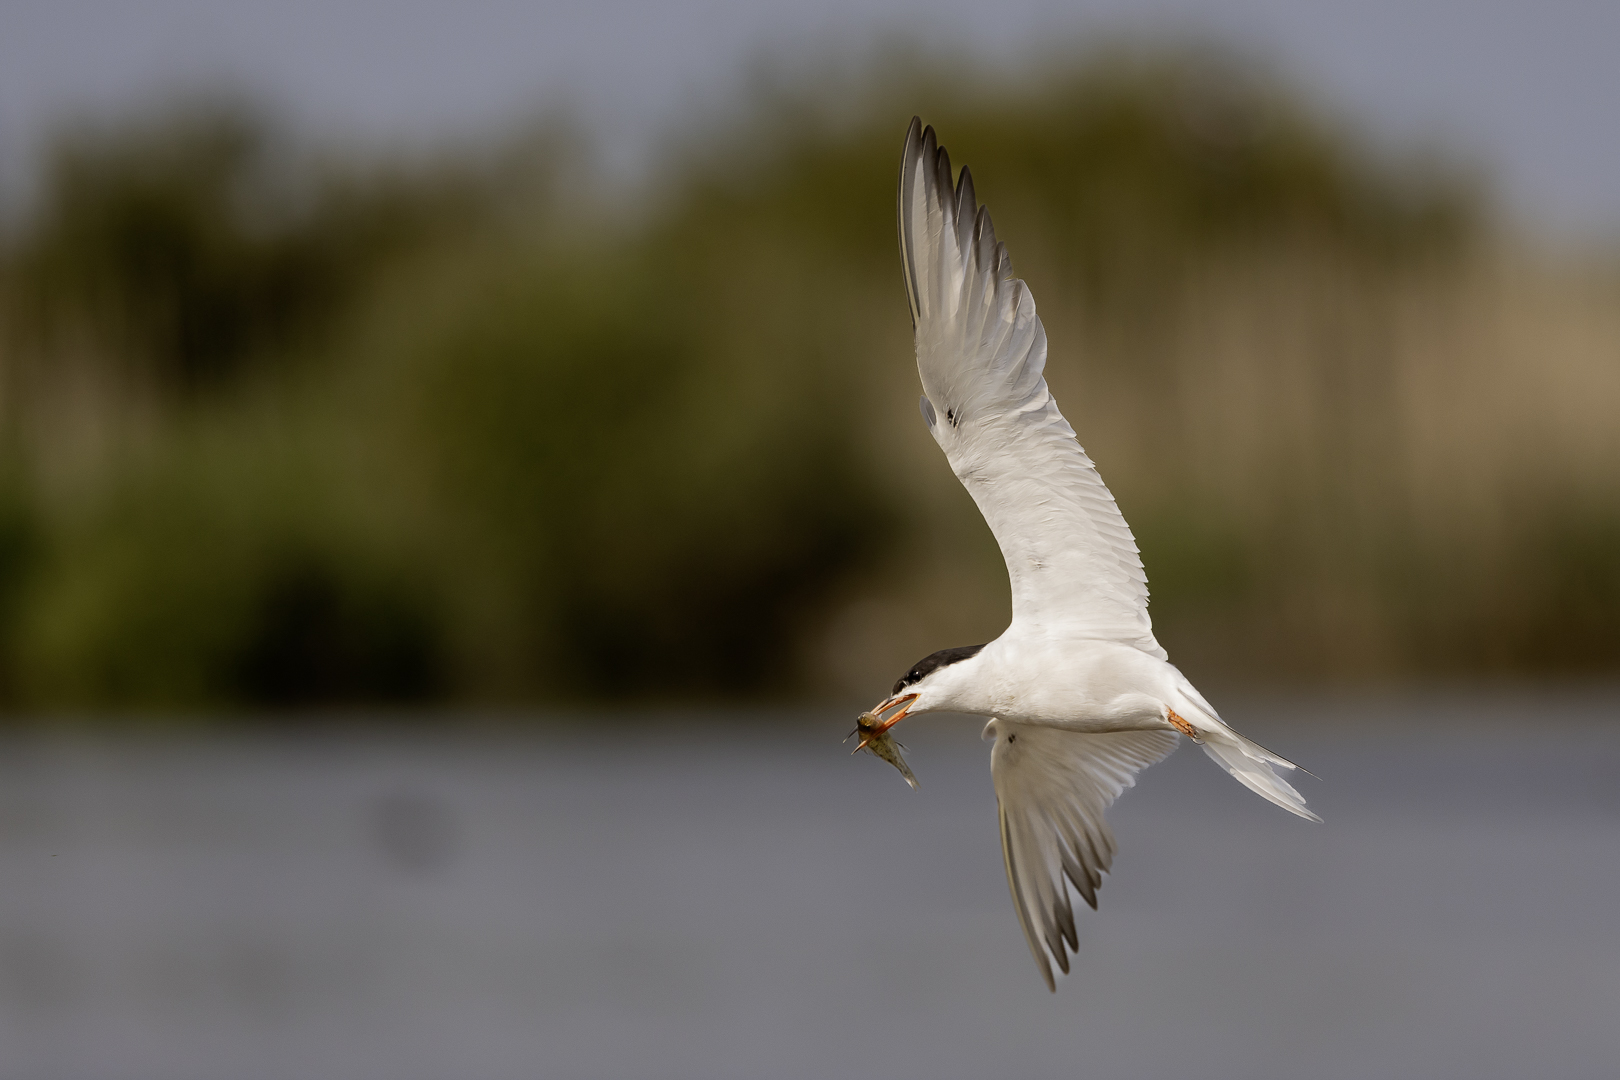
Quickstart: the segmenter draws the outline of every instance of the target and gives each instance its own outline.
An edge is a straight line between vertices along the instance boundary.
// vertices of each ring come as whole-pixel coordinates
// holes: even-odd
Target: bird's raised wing
[[[1068,636],[1121,641],[1164,660],[1147,612],[1148,588],[1135,541],[1112,496],[1055,403],[1042,376],[1048,346],[1026,283],[1013,277],[1005,245],[998,242],[987,210],[976,206],[971,175],[964,167],[954,188],[948,154],[915,118],[908,132],[901,171],[899,205],[901,251],[915,333],[918,368],[925,393],[920,405],[928,426],[989,525],[1004,555],[1011,583],[1014,621],[1060,630]]]
[[[1056,990],[1052,964],[1068,975],[1068,952],[1078,950],[1077,932],[1065,877],[1091,906],[1096,908],[1096,891],[1111,864],[1116,845],[1103,813],[1125,789],[1134,785],[1134,774],[1164,758],[1176,747],[1179,736],[1173,731],[1078,732],[1050,726],[1011,723],[997,718],[985,728],[995,739],[991,757],[993,784],[997,795],[1004,860],[1013,898],[1025,936],[1050,989]]]

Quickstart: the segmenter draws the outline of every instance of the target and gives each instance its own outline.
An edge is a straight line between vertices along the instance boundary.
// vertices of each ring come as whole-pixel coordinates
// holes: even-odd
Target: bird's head
[[[919,661],[897,680],[889,697],[873,709],[872,713],[881,718],[879,731],[885,731],[913,712],[956,711],[963,708],[969,672],[962,662],[972,659],[985,647],[981,644],[938,651]]]

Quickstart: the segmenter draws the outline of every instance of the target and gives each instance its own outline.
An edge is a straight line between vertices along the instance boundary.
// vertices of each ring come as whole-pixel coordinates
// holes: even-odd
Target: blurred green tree
[[[922,651],[993,636],[1006,616],[999,553],[914,417],[915,381],[894,245],[894,162],[905,119],[922,110],[974,176],[1039,303],[1054,345],[1047,375],[1142,539],[1160,635],[1196,677],[1309,678],[1612,666],[1620,639],[1612,539],[1616,484],[1599,400],[1620,329],[1605,322],[1607,292],[1518,289],[1502,302],[1497,245],[1471,184],[1410,162],[1382,161],[1240,62],[1194,53],[1092,56],[1016,86],[881,63],[829,105],[816,79],[766,91],[744,119],[689,134],[631,206],[598,196],[573,144],[552,132],[476,158],[342,170],[274,139],[246,113],[191,113],[64,144],[37,213],[4,258],[6,437],[17,510],[0,530],[0,661],[6,695],[27,706],[300,707],[337,703],[626,701],[874,693]],[[1529,381],[1512,341],[1551,326],[1585,328]],[[1475,434],[1505,410],[1548,449],[1531,463],[1508,439]],[[67,486],[59,463],[88,428],[104,448]],[[101,383],[98,425],[71,422]],[[1532,498],[1521,479],[1530,468],[1557,480]]]

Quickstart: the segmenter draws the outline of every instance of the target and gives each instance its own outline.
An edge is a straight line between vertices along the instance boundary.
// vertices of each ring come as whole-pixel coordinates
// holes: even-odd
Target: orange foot
[[[1187,721],[1171,710],[1167,709],[1167,719],[1175,728],[1196,742],[1203,742],[1195,728]]]

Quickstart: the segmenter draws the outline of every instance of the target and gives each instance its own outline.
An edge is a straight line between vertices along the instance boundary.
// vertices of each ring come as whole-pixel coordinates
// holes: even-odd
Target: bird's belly
[[[1163,729],[1170,726],[1165,718],[1166,688],[1164,674],[1169,665],[1127,646],[1088,642],[1082,647],[1030,650],[1026,655],[1007,658],[1015,662],[1004,668],[1004,678],[995,681],[987,714],[1010,720],[1092,732]]]
[[[1156,700],[1144,697],[1138,701],[1114,702],[1087,708],[1043,707],[1037,704],[994,711],[991,715],[1003,719],[1082,732],[1104,732],[1134,730],[1160,730],[1173,728],[1165,718],[1163,709]]]

